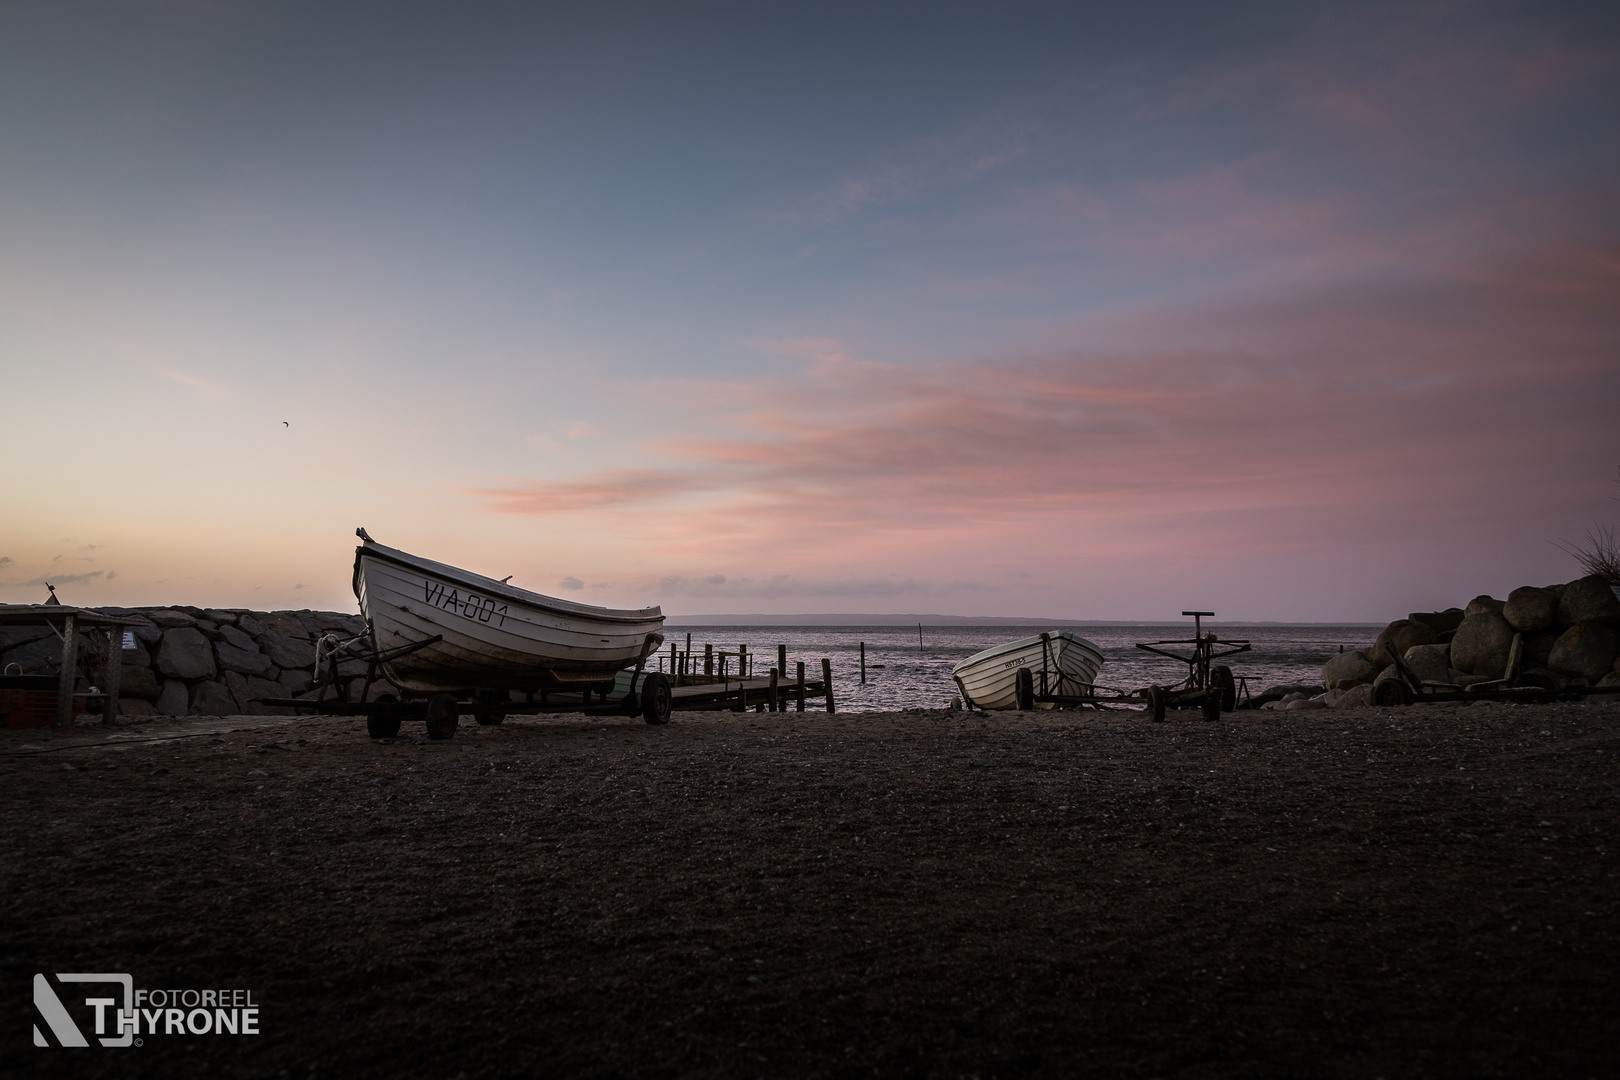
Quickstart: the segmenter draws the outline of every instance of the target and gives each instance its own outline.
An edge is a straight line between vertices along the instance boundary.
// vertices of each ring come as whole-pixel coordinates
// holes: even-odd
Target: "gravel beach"
[[[1186,711],[1155,725],[1132,713],[677,714],[667,727],[596,717],[513,718],[497,728],[464,724],[454,741],[370,740],[358,720],[316,717],[147,718],[120,728],[6,729],[0,739],[3,935],[11,1075],[320,1077],[655,1076],[1606,1076],[1620,1071],[1620,928],[1614,845],[1620,810],[1620,704],[1594,702],[1237,713],[1211,724]],[[138,988],[247,988],[260,1008],[258,1035],[147,1034],[132,1048],[30,1046],[30,982],[40,973],[128,972]]]

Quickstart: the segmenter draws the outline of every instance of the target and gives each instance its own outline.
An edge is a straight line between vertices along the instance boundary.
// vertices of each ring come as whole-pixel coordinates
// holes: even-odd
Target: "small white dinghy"
[[[1055,702],[1030,700],[1034,698],[1090,695],[1097,675],[1105,660],[1098,646],[1069,630],[1061,629],[1032,636],[982,651],[956,664],[951,671],[966,706],[989,710],[1011,710],[1021,708],[1053,709]]]
[[[581,604],[526,591],[487,577],[380,545],[359,529],[363,544],[356,550],[352,586],[372,633],[374,651],[380,654],[439,638],[381,666],[393,685],[418,692],[455,692],[467,689],[529,691],[610,681],[623,669],[641,666],[663,641],[661,608],[618,610]]]

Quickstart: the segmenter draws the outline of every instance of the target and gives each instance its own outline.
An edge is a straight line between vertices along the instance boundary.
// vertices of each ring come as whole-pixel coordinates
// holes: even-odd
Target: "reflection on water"
[[[776,663],[778,643],[787,644],[790,677],[796,661],[805,661],[807,677],[818,677],[823,656],[831,660],[836,698],[840,712],[942,707],[959,693],[949,675],[953,665],[986,648],[1056,628],[1052,627],[982,626],[923,626],[920,649],[916,625],[905,627],[819,627],[673,626],[666,628],[665,661],[670,641],[684,647],[688,633],[699,656],[705,643],[733,652],[742,643],[755,658],[754,673],[762,675]],[[1338,651],[1371,645],[1381,626],[1354,624],[1292,625],[1251,625],[1204,623],[1224,639],[1249,640],[1253,650],[1225,660],[1254,693],[1277,683],[1320,683],[1322,665]],[[1135,649],[1136,642],[1192,638],[1192,619],[1183,624],[1103,626],[1076,626],[1071,629],[1100,647],[1106,661],[1097,679],[1101,685],[1125,689],[1172,684],[1186,677],[1187,666]],[[866,644],[868,682],[859,683],[859,643]],[[1192,646],[1172,646],[1171,651],[1190,652]]]

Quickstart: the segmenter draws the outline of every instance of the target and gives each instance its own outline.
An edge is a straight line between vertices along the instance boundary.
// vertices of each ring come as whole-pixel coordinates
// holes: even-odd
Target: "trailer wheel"
[[[1221,664],[1210,669],[1210,680],[1212,687],[1219,690],[1219,707],[1222,712],[1232,712],[1236,707],[1237,701],[1236,680],[1230,668]]]
[[[1167,704],[1165,691],[1157,686],[1150,686],[1146,692],[1146,700],[1147,710],[1153,722],[1161,722],[1165,721]]]
[[[391,738],[398,736],[401,725],[401,720],[397,715],[387,716],[373,714],[366,717],[366,724],[368,735],[374,739]]]
[[[455,695],[444,692],[434,694],[429,700],[426,709],[426,725],[429,738],[437,740],[454,738],[459,720],[459,707]]]
[[[1015,696],[1017,709],[1021,711],[1032,711],[1034,707],[1034,693],[1033,672],[1028,668],[1019,668],[1016,674],[1015,681]]]
[[[507,703],[503,694],[488,693],[480,693],[474,701],[473,716],[477,723],[484,726],[501,725],[507,717]]]
[[[673,701],[672,692],[667,676],[660,672],[652,672],[645,678],[640,696],[642,716],[646,723],[652,725],[666,724],[670,719]]]
[[[1372,694],[1373,704],[1382,707],[1389,707],[1409,705],[1413,699],[1412,691],[1402,678],[1390,678],[1375,685]]]
[[[1201,701],[1200,706],[1203,717],[1206,721],[1217,721],[1220,717],[1222,704],[1220,691],[1212,688]]]

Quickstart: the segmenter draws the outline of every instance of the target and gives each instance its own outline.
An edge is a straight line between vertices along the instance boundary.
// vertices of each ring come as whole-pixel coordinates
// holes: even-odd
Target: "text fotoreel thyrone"
[[[136,989],[132,975],[124,973],[35,973],[33,985],[34,1011],[33,1041],[36,1047],[89,1048],[91,1036],[103,1047],[142,1046],[146,1036],[254,1036],[259,1034],[259,1007],[249,989]]]

